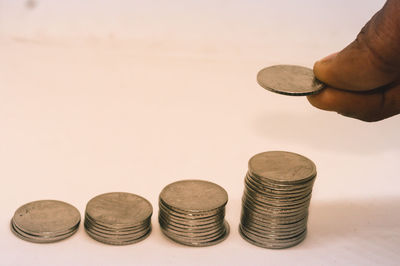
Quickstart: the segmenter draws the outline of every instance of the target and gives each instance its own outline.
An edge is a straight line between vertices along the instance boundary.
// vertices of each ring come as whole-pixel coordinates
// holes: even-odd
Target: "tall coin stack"
[[[199,180],[183,180],[171,184],[165,187],[160,194],[159,201],[159,222],[163,233],[168,237],[178,243],[190,246],[208,246],[216,244],[224,240],[227,236],[229,232],[229,228],[228,223],[224,220],[225,214],[225,206],[228,200],[227,192],[220,186],[210,182]]]
[[[239,230],[243,238],[249,242],[260,247],[276,249],[287,248],[298,244],[305,238],[307,230],[308,209],[311,197],[312,189],[316,174],[316,169],[315,165],[312,161],[305,157],[295,153],[279,151],[272,151],[258,154],[254,156],[250,159],[248,172],[245,178],[245,187],[242,202],[241,225],[240,223]]]
[[[151,233],[151,224],[152,206],[146,199],[134,194],[122,192],[113,192],[99,195],[95,197],[88,202],[86,208],[84,225],[87,233],[94,239],[100,242],[113,245],[125,245],[135,243],[144,239]]]

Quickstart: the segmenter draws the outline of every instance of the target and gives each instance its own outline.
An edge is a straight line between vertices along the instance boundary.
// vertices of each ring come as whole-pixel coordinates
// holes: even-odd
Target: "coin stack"
[[[49,243],[59,241],[69,237],[75,233],[78,230],[80,222],[80,213],[75,207],[65,202],[53,200],[41,200],[28,203],[17,209],[11,221],[11,231],[18,237],[24,240],[37,243]]]
[[[223,188],[216,184],[207,181],[197,180],[183,180],[171,184],[165,187],[160,194],[159,201],[159,222],[163,233],[168,237],[178,243],[190,246],[208,246],[216,244],[224,240],[229,233],[229,228],[228,223],[224,220],[225,214],[225,206],[228,200],[227,192]]]
[[[279,151],[272,151],[258,154],[252,157],[249,162],[249,169],[245,179],[245,186],[242,204],[241,223],[239,227],[239,231],[244,239],[253,244],[261,247],[274,249],[287,248],[298,244],[305,238],[307,229],[308,209],[311,197],[312,189],[316,174],[316,168],[314,163],[307,158],[298,154],[294,153]]]
[[[151,233],[151,224],[152,206],[146,199],[134,194],[122,192],[113,192],[96,196],[87,203],[85,214],[85,220],[84,225],[87,233],[94,239],[105,244],[118,245],[125,245],[138,242],[146,238]]]

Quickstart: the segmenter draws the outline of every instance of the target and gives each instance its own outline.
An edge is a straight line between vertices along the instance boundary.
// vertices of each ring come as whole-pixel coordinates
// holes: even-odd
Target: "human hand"
[[[377,12],[363,28],[355,40],[341,51],[316,62],[314,66],[314,73],[317,78],[327,84],[327,87],[317,94],[308,96],[309,102],[314,106],[323,110],[334,111],[346,116],[370,122],[384,119],[400,113],[400,0],[387,0],[383,8]]]

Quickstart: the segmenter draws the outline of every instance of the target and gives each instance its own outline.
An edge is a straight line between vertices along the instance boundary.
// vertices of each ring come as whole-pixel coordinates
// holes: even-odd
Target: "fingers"
[[[335,111],[343,115],[369,122],[381,120],[400,113],[400,83],[393,86],[383,89],[373,91],[369,93],[350,92],[327,87],[318,94],[309,96],[307,97],[310,103],[317,108],[329,111]]]
[[[366,91],[386,85],[397,79],[400,75],[400,1],[396,0],[388,0],[384,7],[368,22],[358,35],[356,40],[338,53],[334,54],[315,63],[314,70],[316,77],[332,87],[353,91]]]
[[[350,44],[341,51],[325,58],[315,63],[314,70],[315,76],[329,86],[317,95],[308,96],[309,102],[317,108],[337,112],[344,115],[366,121],[378,121],[400,113],[400,6],[400,0],[388,0],[383,8],[377,13],[371,19],[360,32],[355,41]]]

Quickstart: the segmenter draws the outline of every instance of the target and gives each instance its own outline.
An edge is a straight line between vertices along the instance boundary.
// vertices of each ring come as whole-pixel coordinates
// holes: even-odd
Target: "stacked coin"
[[[183,180],[171,184],[165,187],[160,194],[159,201],[159,222],[163,233],[168,237],[176,242],[190,246],[208,246],[216,244],[224,240],[227,236],[229,232],[229,228],[228,223],[224,220],[225,214],[225,206],[228,200],[227,192],[223,188],[216,184],[210,182],[199,180]]]
[[[244,239],[255,245],[266,248],[287,248],[295,245],[299,243],[305,238],[307,229],[308,209],[311,197],[312,188],[316,175],[316,168],[314,163],[306,157],[294,153],[279,151],[272,151],[258,154],[251,158],[249,162],[249,169],[245,179],[245,188],[242,203],[241,223],[239,227],[239,231]]]
[[[113,192],[96,196],[87,203],[85,214],[85,220],[84,225],[87,233],[94,239],[103,243],[114,245],[125,245],[135,243],[144,239],[151,233],[151,224],[152,206],[147,200],[135,194],[120,192]]]
[[[16,236],[24,240],[37,243],[49,243],[62,240],[74,234],[78,230],[80,222],[80,213],[75,207],[65,202],[53,200],[41,200],[28,203],[17,209],[11,221],[11,230]]]

